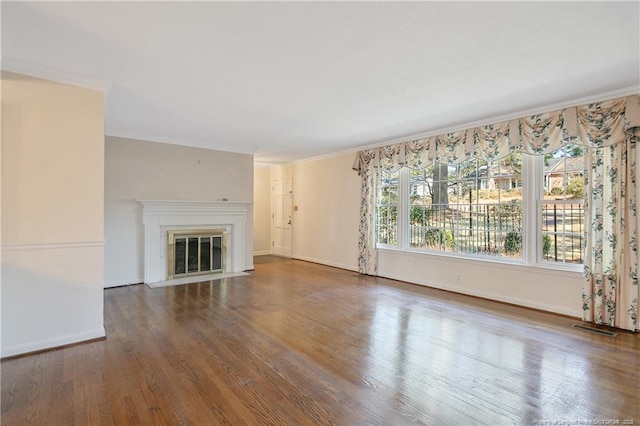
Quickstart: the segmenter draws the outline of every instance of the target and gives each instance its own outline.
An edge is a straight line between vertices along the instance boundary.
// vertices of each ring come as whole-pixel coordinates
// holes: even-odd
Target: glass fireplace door
[[[169,278],[176,277],[183,275],[192,275],[219,272],[223,272],[223,256],[224,258],[223,234],[221,233],[202,235],[201,233],[190,235],[186,235],[182,233],[169,232],[169,258],[173,260],[172,264],[173,270],[169,269]]]

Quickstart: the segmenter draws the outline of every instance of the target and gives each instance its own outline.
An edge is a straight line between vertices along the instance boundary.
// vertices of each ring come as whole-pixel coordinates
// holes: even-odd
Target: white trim
[[[271,255],[272,254],[271,250],[261,250],[259,251],[255,251],[253,252],[253,256]]]
[[[535,267],[541,269],[582,273],[584,265],[560,262],[542,261],[541,254],[542,234],[540,210],[540,202],[542,198],[542,187],[543,155],[522,155],[523,166],[522,171],[522,218],[523,222],[522,235],[524,242],[521,259],[516,259],[505,256],[494,256],[419,248],[410,246],[410,225],[407,220],[409,216],[410,203],[409,194],[409,171],[405,166],[398,171],[398,191],[397,246],[376,243],[376,249],[389,250],[398,253],[413,253],[451,258],[511,265],[523,267]],[[570,203],[569,199],[562,202]]]
[[[566,269],[545,267],[538,264],[532,264],[528,265],[521,262],[508,262],[503,260],[499,260],[489,256],[485,257],[480,257],[462,256],[462,255],[450,252],[444,252],[430,251],[430,252],[414,250],[403,250],[385,247],[378,247],[377,250],[390,252],[394,255],[407,256],[411,256],[416,258],[433,257],[438,258],[439,261],[445,261],[454,263],[453,267],[461,263],[465,263],[471,266],[489,266],[495,269],[509,269],[519,271],[525,271],[551,275],[556,277],[563,273],[568,278],[582,278],[582,270],[570,270]]]
[[[404,167],[398,171],[398,192],[397,215],[397,246],[404,251],[410,248],[410,214],[411,206],[409,194],[410,192],[410,173],[408,168]]]
[[[252,203],[244,201],[210,201],[188,200],[157,200],[142,199],[137,200],[143,207],[144,243],[144,282],[147,284],[167,280],[167,232],[171,230],[190,230],[221,229],[227,232],[227,251],[223,263],[225,272],[243,272],[246,268],[247,259],[245,259],[246,227]],[[247,262],[252,266],[252,261]]]
[[[9,56],[2,55],[1,59],[0,68],[5,71],[30,76],[55,82],[65,84],[106,92],[112,83],[98,78],[71,71],[54,68],[46,65]]]
[[[39,341],[35,341],[7,347],[6,346],[2,347],[1,357],[3,358],[16,355],[24,354],[37,351],[54,348],[71,344],[79,343],[90,340],[101,338],[106,336],[104,326],[97,329],[74,334],[47,339]]]
[[[261,161],[255,161],[254,159],[254,166],[265,168],[269,168],[269,169],[275,166],[277,164]]]
[[[401,137],[381,143],[377,143],[362,147],[353,152],[357,151],[380,147],[438,135],[465,130],[508,121],[538,114],[546,113],[559,110],[596,102],[602,102],[623,97],[640,94],[640,85],[635,85],[602,93],[583,97],[567,101],[544,105],[544,106],[522,110],[516,112],[460,124],[451,127],[435,129],[435,130],[410,136]]]
[[[542,234],[541,219],[538,202],[543,198],[544,162],[544,156],[522,155],[523,168],[522,169],[522,222],[523,240],[522,255],[523,259],[527,265],[533,265],[538,263],[542,253],[541,247],[542,241]]]
[[[210,150],[240,154],[253,155],[255,154],[255,150],[251,149],[239,149],[238,147],[223,145],[213,145],[208,141],[200,141],[181,139],[177,143],[175,138],[158,135],[151,135],[147,133],[121,132],[107,128],[105,131],[105,136],[120,138],[137,140],[156,143],[160,143],[172,145],[177,145],[186,147]]]
[[[536,303],[529,300],[512,297],[506,297],[502,294],[471,290],[467,288],[453,285],[448,285],[417,279],[395,274],[389,274],[385,275],[379,275],[380,277],[392,279],[436,289],[438,289],[471,296],[478,297],[495,301],[508,303],[512,304],[559,314],[566,315],[577,318],[581,318],[583,313],[579,309],[573,310],[560,306],[555,306],[540,303]]]
[[[252,204],[252,201],[241,201],[219,200],[214,201],[186,200],[167,200],[145,199],[138,199],[136,201],[143,205],[143,208],[150,209],[160,213],[165,212],[173,212],[182,211],[186,209],[193,210],[202,210],[207,211],[213,208],[226,211],[242,211],[246,210],[246,206],[238,206],[242,204]]]
[[[300,260],[323,265],[351,271],[358,272],[357,266],[353,266],[335,262],[328,261],[311,257],[303,256],[293,256],[292,259]]]
[[[105,240],[96,240],[94,241],[86,241],[64,242],[27,243],[13,244],[4,244],[0,247],[0,251],[34,250],[42,250],[65,249],[71,249],[91,247],[105,247]]]
[[[108,288],[124,286],[130,285],[143,284],[145,279],[141,278],[135,278],[135,279],[113,280],[108,281],[104,282],[103,287],[104,288]]]

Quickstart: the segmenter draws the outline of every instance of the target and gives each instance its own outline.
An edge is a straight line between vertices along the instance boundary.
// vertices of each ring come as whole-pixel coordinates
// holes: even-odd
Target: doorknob
[[[288,220],[288,224],[290,225],[291,224],[291,220]]]

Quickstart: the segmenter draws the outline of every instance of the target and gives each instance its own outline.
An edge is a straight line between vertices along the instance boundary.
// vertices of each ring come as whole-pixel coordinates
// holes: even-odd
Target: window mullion
[[[542,233],[540,228],[541,216],[541,207],[538,201],[541,197],[542,189],[541,185],[543,172],[543,156],[523,155],[523,198],[522,202],[523,222],[523,260],[525,264],[532,265],[538,262],[540,258],[538,252],[538,248],[541,243]]]
[[[409,168],[404,167],[399,171],[398,206],[398,247],[403,250],[406,250],[409,246],[409,209],[410,199],[409,192],[410,188],[409,175]]]

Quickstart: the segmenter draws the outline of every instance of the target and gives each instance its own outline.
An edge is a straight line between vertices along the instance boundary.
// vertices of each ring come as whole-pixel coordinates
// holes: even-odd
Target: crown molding
[[[286,164],[299,164],[358,152],[359,151],[381,147],[423,138],[430,137],[507,121],[523,117],[549,112],[571,107],[597,102],[602,102],[623,97],[640,94],[640,85],[635,85],[627,87],[555,103],[507,114],[485,119],[465,123],[451,127],[438,129],[422,133],[405,136],[396,138],[382,142],[366,145],[298,160]]]
[[[555,103],[520,111],[466,123],[447,128],[442,128],[424,133],[402,137],[387,141],[383,143],[377,143],[362,147],[356,150],[352,150],[353,152],[363,150],[385,146],[408,141],[445,134],[512,120],[533,115],[545,113],[596,102],[601,102],[613,99],[639,94],[640,92],[640,85],[636,85],[628,87],[600,93]]]
[[[101,79],[94,77],[66,70],[59,69],[34,62],[10,56],[2,55],[0,58],[0,69],[4,71],[20,74],[42,79],[104,92],[108,90],[112,83]]]
[[[115,131],[106,128],[105,136],[116,138],[136,140],[146,142],[159,143],[185,147],[232,153],[233,154],[254,155],[254,151],[249,149],[243,149],[225,145],[208,145],[191,140],[182,139],[178,141],[174,139],[161,136],[138,133],[130,133],[132,132],[123,133]]]

